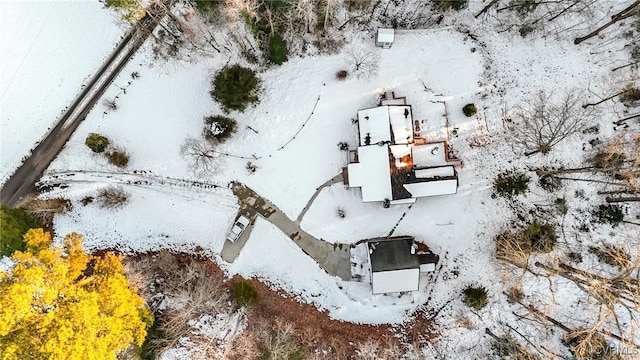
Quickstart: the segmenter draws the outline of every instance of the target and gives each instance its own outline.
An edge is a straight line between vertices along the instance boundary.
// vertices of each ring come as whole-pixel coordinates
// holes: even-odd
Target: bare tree
[[[118,107],[115,101],[115,99],[109,99],[105,98],[102,103],[106,110],[110,110],[113,111],[117,110]]]
[[[516,108],[513,114],[511,129],[514,142],[523,148],[525,155],[529,156],[538,153],[548,154],[551,148],[566,138],[581,130],[583,125],[589,123],[594,117],[593,109],[580,107],[580,98],[576,92],[571,91],[565,94],[559,101],[553,99],[553,95],[539,92],[528,107],[521,106]]]
[[[217,168],[219,164],[219,155],[208,142],[191,137],[188,137],[181,146],[181,153],[188,163],[189,168],[194,175],[201,177],[214,172]]]
[[[292,325],[278,319],[275,322],[275,328],[271,329],[265,324],[261,324],[258,334],[263,346],[263,348],[269,355],[269,359],[287,359],[300,348],[300,346],[295,337],[295,330]]]
[[[355,45],[348,49],[346,55],[349,62],[353,69],[352,71],[358,78],[371,76],[378,72],[378,57],[375,51],[362,45],[359,46]]]

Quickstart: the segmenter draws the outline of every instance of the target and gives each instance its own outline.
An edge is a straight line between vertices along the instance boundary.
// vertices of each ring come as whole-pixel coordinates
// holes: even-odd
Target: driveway
[[[286,234],[308,255],[314,259],[325,271],[331,275],[337,276],[346,281],[351,281],[350,260],[350,244],[336,244],[317,239],[300,228],[298,222],[290,219],[274,205],[247,187],[239,183],[234,183],[232,189],[240,202],[240,214],[248,214],[252,222],[235,243],[225,241],[221,254],[224,261],[233,262],[237,257],[244,246],[252,230],[256,217],[260,216],[273,224]]]

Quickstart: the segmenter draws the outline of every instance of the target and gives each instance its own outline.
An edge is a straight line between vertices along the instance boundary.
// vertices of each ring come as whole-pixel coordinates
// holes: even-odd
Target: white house
[[[394,97],[390,99],[385,97],[377,107],[360,110],[358,114],[359,146],[350,156],[350,162],[346,168],[345,183],[350,187],[361,188],[362,199],[366,202],[381,201],[390,204],[414,203],[420,197],[454,194],[457,192],[458,180],[454,164],[460,160],[448,158],[448,144],[443,141],[428,143],[420,134],[418,121],[414,121],[410,104],[406,105],[404,98]]]

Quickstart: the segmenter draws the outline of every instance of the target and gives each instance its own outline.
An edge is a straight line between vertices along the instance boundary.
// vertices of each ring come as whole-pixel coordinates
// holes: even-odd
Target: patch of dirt
[[[347,352],[353,354],[358,344],[370,341],[375,341],[385,345],[398,344],[398,339],[394,338],[391,325],[372,325],[358,324],[331,319],[327,313],[319,311],[313,304],[302,303],[296,300],[294,296],[282,290],[275,290],[258,279],[252,278],[251,281],[259,295],[257,302],[253,305],[248,328],[262,321],[275,325],[278,320],[292,324],[296,330],[300,342],[310,348],[314,348],[324,342],[348,351]],[[235,276],[229,283],[242,279],[238,276]]]
[[[252,305],[247,317],[247,325],[243,339],[245,341],[250,340],[251,344],[243,343],[244,346],[260,347],[260,329],[268,328],[273,330],[284,324],[290,324],[294,329],[295,340],[310,354],[319,349],[332,354],[323,358],[356,359],[356,350],[361,343],[376,342],[383,347],[398,346],[402,343],[416,345],[425,343],[437,336],[430,331],[433,316],[427,309],[420,309],[415,312],[410,322],[399,325],[374,325],[358,324],[331,319],[326,312],[319,311],[315,305],[299,302],[294,295],[282,290],[273,289],[270,285],[255,278],[249,280],[259,295],[256,303]],[[220,280],[229,293],[233,294],[232,285],[243,278],[237,275],[229,280],[215,262],[201,256],[178,253],[172,255],[176,266],[183,267],[195,263],[203,263],[210,267],[210,276],[215,280]],[[129,261],[139,261],[147,257],[154,257],[159,253],[146,253],[127,257]],[[106,251],[99,251],[100,255]],[[234,360],[237,356],[230,356]]]

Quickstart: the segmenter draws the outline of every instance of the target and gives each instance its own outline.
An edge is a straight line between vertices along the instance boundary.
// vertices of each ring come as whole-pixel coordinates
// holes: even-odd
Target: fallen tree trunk
[[[577,45],[586,40],[598,35],[602,31],[614,24],[618,22],[634,15],[638,12],[638,5],[640,5],[640,0],[636,0],[636,1],[626,8],[618,13],[612,16],[611,21],[601,26],[583,37],[576,38],[573,43]]]
[[[635,202],[640,201],[640,197],[606,197],[605,199],[607,203],[630,202]]]

